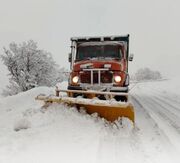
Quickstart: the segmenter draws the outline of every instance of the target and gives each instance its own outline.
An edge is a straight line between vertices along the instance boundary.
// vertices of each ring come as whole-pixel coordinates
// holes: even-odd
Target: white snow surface
[[[180,92],[179,87],[180,79],[167,80],[154,82],[148,82],[132,84],[130,94],[130,100],[133,104],[135,108],[136,118],[135,129],[129,120],[124,118],[122,126],[118,122],[111,124],[97,116],[97,114],[89,115],[82,111],[78,112],[76,108],[72,107],[68,107],[62,104],[54,104],[46,109],[41,107],[44,104],[40,101],[36,101],[35,98],[38,94],[53,94],[55,88],[39,87],[26,92],[21,93],[17,95],[0,99],[0,163],[72,163],[85,163],[130,163],[134,162],[141,163],[157,163],[161,162],[166,163],[172,163],[180,162],[179,153],[180,155]],[[66,83],[61,83],[61,86],[64,90]]]

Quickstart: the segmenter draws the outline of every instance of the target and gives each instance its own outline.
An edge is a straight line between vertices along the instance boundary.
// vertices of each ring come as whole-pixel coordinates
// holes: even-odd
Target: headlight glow
[[[75,84],[78,83],[79,77],[78,76],[74,76],[72,80],[74,84],[75,82]]]
[[[121,76],[117,75],[119,76],[115,76],[114,79],[116,83],[119,83],[121,80]]]

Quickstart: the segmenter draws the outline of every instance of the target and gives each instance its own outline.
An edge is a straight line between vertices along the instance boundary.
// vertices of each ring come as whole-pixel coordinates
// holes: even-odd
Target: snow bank
[[[97,114],[89,115],[83,110],[77,111],[76,107],[68,107],[64,105],[53,104],[47,109],[40,107],[44,104],[40,101],[36,101],[35,97],[41,93],[44,94],[54,94],[54,88],[40,87],[17,95],[0,99],[0,150],[0,162],[7,163],[12,162],[23,163],[42,162],[47,163],[51,162],[55,163],[64,162],[72,163],[76,162],[81,163],[101,163],[119,162],[128,163],[132,162],[145,163],[157,163],[161,162],[166,163],[170,163],[174,157],[169,148],[166,148],[166,138],[158,129],[155,123],[151,123],[151,118],[145,114],[136,102],[136,117],[138,118],[135,129],[132,124],[128,119],[123,119],[121,126],[119,120],[112,124],[103,119],[99,118]],[[64,83],[59,87],[65,88],[68,83]],[[139,85],[139,90],[143,89],[143,85]]]
[[[18,121],[17,121],[14,126],[14,130],[17,131],[19,131],[23,129],[27,129],[31,127],[31,125],[30,121],[29,121],[26,119],[22,119]]]
[[[97,114],[89,115],[82,110],[79,113],[76,108],[63,105],[54,104],[47,109],[41,108],[43,102],[36,101],[35,98],[39,93],[48,94],[54,94],[54,88],[40,87],[21,93],[15,96],[8,97],[0,99],[0,117],[1,121],[0,126],[0,162],[31,162],[82,162],[96,162],[100,159],[98,154],[101,150],[100,140],[103,141],[107,139],[109,144],[109,139],[129,139],[131,135],[132,126],[130,121],[125,119],[123,121],[123,126],[119,126],[119,123],[113,124],[108,123],[107,121],[98,117]],[[102,159],[106,158],[106,151],[105,154],[103,153]]]

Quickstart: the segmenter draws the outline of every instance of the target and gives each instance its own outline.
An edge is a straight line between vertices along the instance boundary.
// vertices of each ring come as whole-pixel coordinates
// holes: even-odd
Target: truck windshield
[[[112,58],[121,59],[122,57],[122,53],[120,47],[121,46],[113,45],[95,45],[93,46],[79,46],[77,49],[76,60],[82,60],[96,58]]]

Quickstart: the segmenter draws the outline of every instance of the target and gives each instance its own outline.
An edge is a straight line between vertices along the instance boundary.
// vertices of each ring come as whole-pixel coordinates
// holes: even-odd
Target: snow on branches
[[[26,91],[34,87],[39,86],[52,86],[56,84],[56,82],[63,81],[61,80],[65,77],[61,75],[61,73],[62,69],[60,69],[53,59],[50,53],[43,50],[38,49],[37,44],[37,43],[32,40],[30,40],[26,42],[21,43],[23,44],[10,43],[9,48],[9,49],[4,48],[4,54],[0,56],[2,60],[5,65],[8,68],[10,77],[10,85],[8,86],[6,92],[5,90],[3,94],[10,95],[16,94],[22,91]]]
[[[157,80],[162,79],[162,76],[160,72],[158,71],[154,71],[146,67],[147,68],[142,68],[138,69],[136,73],[133,75],[132,75],[131,79],[139,81],[148,80]]]

